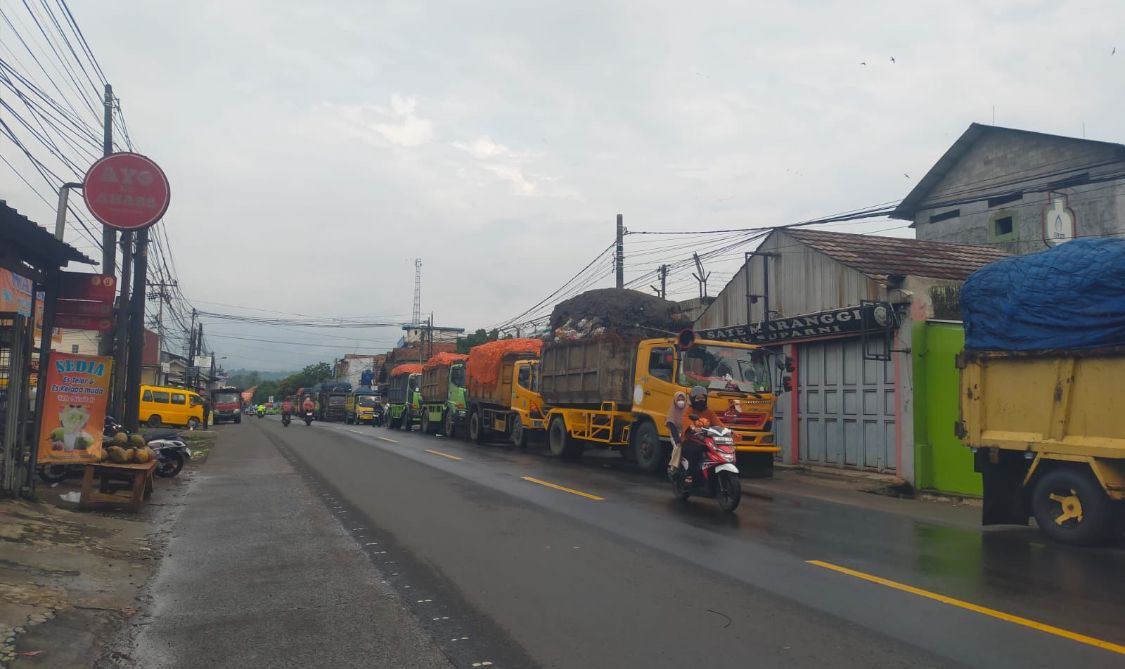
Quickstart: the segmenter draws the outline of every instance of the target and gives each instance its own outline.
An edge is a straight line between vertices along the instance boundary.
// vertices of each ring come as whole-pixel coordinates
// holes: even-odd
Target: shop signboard
[[[39,391],[45,393],[43,400],[43,412],[38,439],[38,464],[99,462],[103,451],[103,439],[102,434],[110,382],[112,358],[55,352],[50,356],[46,379]]]
[[[860,334],[866,330],[881,330],[885,328],[887,315],[883,317],[883,323],[879,322],[879,313],[890,314],[890,305],[882,305],[883,312],[873,312],[871,307],[855,306],[790,317],[778,318],[765,323],[755,323],[747,325],[701,330],[696,332],[697,338],[754,344],[778,344],[801,340],[826,338]]]

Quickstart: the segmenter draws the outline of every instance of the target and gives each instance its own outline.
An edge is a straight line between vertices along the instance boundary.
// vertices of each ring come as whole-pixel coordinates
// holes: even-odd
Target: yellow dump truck
[[[982,474],[984,486],[983,524],[1026,524],[1033,514],[1040,528],[1054,539],[1069,543],[1094,545],[1122,531],[1125,514],[1125,409],[1120,404],[1122,380],[1125,376],[1125,347],[1034,352],[967,350],[961,354],[961,419],[957,426],[958,435],[975,453],[975,469]]]
[[[586,447],[616,448],[647,472],[661,471],[668,463],[670,433],[664,423],[676,391],[687,393],[692,386],[702,386],[708,390],[709,404],[735,434],[735,447],[743,467],[756,476],[771,475],[774,455],[780,451],[774,442],[773,423],[775,398],[765,350],[753,345],[693,339],[690,335],[685,344],[674,338],[635,340],[611,337],[557,343],[544,347],[539,367],[539,390],[547,406],[545,420],[549,450],[562,458],[578,457]]]

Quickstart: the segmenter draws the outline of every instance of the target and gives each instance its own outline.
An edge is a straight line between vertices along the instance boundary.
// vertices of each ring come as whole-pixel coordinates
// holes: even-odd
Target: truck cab
[[[361,388],[351,392],[347,397],[345,403],[345,413],[344,422],[348,424],[369,423],[373,422],[375,408],[380,399],[376,393],[368,388]]]
[[[744,467],[759,475],[771,472],[774,455],[780,451],[773,438],[773,413],[775,400],[767,353],[760,348],[752,345],[713,341],[698,341],[684,350],[678,350],[675,340],[646,340],[639,343],[635,376],[633,414],[648,420],[638,426],[633,446],[637,450],[648,448],[652,434],[646,424],[653,426],[661,442],[670,442],[671,436],[665,422],[675,392],[689,393],[692,387],[701,386],[708,390],[709,406],[734,434],[736,450]],[[644,453],[638,453],[638,459],[644,459]]]
[[[515,416],[511,430],[511,439],[514,445],[520,448],[526,447],[529,437],[534,434],[541,434],[545,427],[545,407],[542,397],[539,393],[539,359],[522,359],[515,362],[513,370],[511,409]]]
[[[224,421],[240,423],[242,414],[242,402],[241,391],[234,387],[222,387],[213,391],[211,398],[211,414],[214,425]]]

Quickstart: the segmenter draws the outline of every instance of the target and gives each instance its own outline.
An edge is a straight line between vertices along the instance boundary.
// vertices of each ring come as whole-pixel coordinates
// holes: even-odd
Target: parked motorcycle
[[[685,446],[694,445],[703,451],[698,463],[690,466],[687,457],[681,458],[681,468],[670,476],[675,495],[686,501],[692,494],[716,499],[724,512],[733,512],[740,503],[741,493],[738,469],[735,464],[736,458],[733,435],[729,428],[710,427],[688,430],[685,436]]]
[[[303,418],[307,426],[310,426],[314,419],[314,412],[310,410],[311,411],[305,411]]]
[[[148,433],[143,434],[147,446],[153,450],[156,456],[157,466],[155,470],[156,475],[166,478],[175,477],[183,468],[186,463],[192,456],[191,450],[182,439],[178,431],[173,429],[146,432]],[[116,421],[112,416],[106,416],[103,434],[108,438],[119,432],[126,432],[123,426]]]

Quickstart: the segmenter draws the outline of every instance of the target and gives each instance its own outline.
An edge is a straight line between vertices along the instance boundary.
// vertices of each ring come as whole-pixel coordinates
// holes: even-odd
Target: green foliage
[[[478,345],[499,339],[499,332],[496,328],[489,332],[484,329],[478,329],[473,334],[457,338],[457,353],[467,354],[470,349]]]
[[[274,396],[275,401],[280,401],[281,398],[278,395],[278,382],[274,381],[262,381],[257,387],[252,398],[252,402],[256,404],[263,403],[269,400],[269,396]]]

